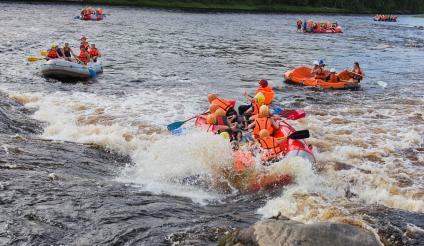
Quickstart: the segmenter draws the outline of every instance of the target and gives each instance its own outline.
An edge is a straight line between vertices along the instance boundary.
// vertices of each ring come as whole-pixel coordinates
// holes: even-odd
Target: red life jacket
[[[91,48],[90,51],[90,56],[93,57],[98,56],[99,53],[98,52],[97,48]]]
[[[80,50],[79,59],[82,61],[87,62],[89,59],[85,52],[81,51]]]
[[[50,49],[47,55],[48,58],[50,59],[54,59],[59,58],[58,51],[57,53],[56,49]]]

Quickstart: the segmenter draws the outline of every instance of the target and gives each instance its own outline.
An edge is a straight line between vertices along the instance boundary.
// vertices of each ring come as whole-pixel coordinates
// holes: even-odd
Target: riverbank
[[[49,0],[39,0],[25,1],[17,1],[19,2],[36,2],[43,3],[41,2],[68,3],[85,5],[103,5],[126,6],[132,6],[153,8],[174,9],[204,11],[235,12],[258,12],[281,13],[310,13],[333,14],[344,14],[348,13],[365,14],[369,14],[374,12],[370,10],[355,12],[345,9],[325,7],[303,6],[297,6],[281,4],[271,4],[273,5],[258,4],[250,2],[231,2],[223,4],[221,3],[207,3],[195,1],[183,1],[179,0],[175,1],[157,0],[158,1],[150,0],[83,0],[85,1],[77,0],[63,0],[59,1]]]

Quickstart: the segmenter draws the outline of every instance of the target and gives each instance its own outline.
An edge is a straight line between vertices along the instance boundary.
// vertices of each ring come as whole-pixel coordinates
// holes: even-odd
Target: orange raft
[[[238,180],[234,177],[242,177],[242,185],[235,185],[239,190],[251,192],[255,192],[263,189],[283,186],[292,183],[293,177],[285,173],[269,173],[267,172],[255,173],[255,165],[262,165],[257,163],[257,159],[252,152],[248,151],[237,150],[233,152],[234,161],[232,170],[234,180]],[[280,144],[280,146],[283,151],[281,157],[282,159],[286,159],[296,157],[300,157],[313,163],[317,162],[312,150],[312,146],[307,144],[304,140],[300,140],[286,139],[288,140]],[[282,120],[277,120],[280,128],[274,132],[274,137],[278,138],[287,136],[296,131],[295,129],[286,122]],[[207,131],[205,118],[199,117],[196,119],[195,126]],[[215,128],[207,130],[210,132],[218,132]]]
[[[343,71],[337,74],[339,81],[337,82],[332,82],[320,79],[316,79],[314,75],[313,76],[311,72],[311,68],[304,66],[302,66],[286,72],[283,76],[285,78],[285,82],[290,83],[302,85],[306,86],[319,87],[327,89],[351,89],[358,88],[360,83],[352,79],[348,71]],[[327,69],[324,74],[327,76],[331,73]]]

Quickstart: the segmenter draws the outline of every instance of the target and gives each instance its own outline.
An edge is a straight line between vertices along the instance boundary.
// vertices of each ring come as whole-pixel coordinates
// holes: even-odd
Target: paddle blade
[[[186,121],[179,121],[177,122],[172,123],[168,125],[167,124],[167,129],[172,132],[177,129],[181,127]]]
[[[287,119],[292,120],[296,120],[302,118],[304,118],[306,115],[305,111],[302,109],[298,109],[300,110],[285,110],[279,113],[279,115]]]
[[[31,62],[35,62],[40,60],[42,58],[34,57],[29,57],[28,56],[27,61]]]
[[[45,56],[44,57],[48,55],[47,51],[41,51],[40,54],[41,56]]]
[[[302,131],[297,131],[289,135],[288,138],[293,139],[303,139],[308,138],[310,137],[309,130],[300,130]]]

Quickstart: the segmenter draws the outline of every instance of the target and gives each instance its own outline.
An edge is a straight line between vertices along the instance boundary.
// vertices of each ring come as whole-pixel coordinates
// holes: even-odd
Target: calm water
[[[50,5],[0,4],[0,90],[32,111],[31,118],[42,122],[42,130],[34,136],[44,140],[58,140],[98,145],[116,154],[130,157],[118,165],[94,153],[90,158],[103,164],[102,168],[94,169],[77,167],[72,185],[76,190],[46,194],[36,191],[19,193],[21,209],[29,214],[38,214],[47,204],[35,205],[29,193],[44,197],[54,213],[44,214],[47,219],[72,228],[72,233],[64,229],[47,234],[53,224],[38,224],[37,230],[28,230],[22,233],[19,228],[30,228],[32,216],[3,217],[4,234],[1,238],[3,243],[38,242],[72,244],[117,244],[127,241],[131,243],[165,244],[176,243],[195,244],[216,242],[216,235],[231,227],[246,226],[263,217],[269,217],[279,213],[302,222],[332,221],[356,224],[374,231],[383,238],[392,232],[383,224],[396,214],[397,222],[392,225],[400,230],[400,245],[420,244],[424,222],[420,216],[424,210],[424,118],[424,71],[424,19],[401,15],[399,23],[374,22],[370,16],[321,16],[311,15],[194,13],[117,7],[104,7],[109,16],[102,22],[85,22],[73,19],[81,7],[77,5]],[[292,123],[298,129],[309,128],[313,134],[309,142],[313,145],[318,159],[317,167],[299,160],[277,164],[296,177],[296,183],[283,189],[268,193],[246,195],[237,193],[227,194],[199,185],[188,186],[175,181],[191,175],[212,175],[214,167],[229,164],[223,162],[231,157],[227,147],[219,138],[194,132],[182,137],[170,136],[165,130],[165,124],[188,117],[206,110],[206,92],[216,92],[226,98],[233,98],[243,103],[242,91],[254,92],[257,79],[269,79],[277,92],[276,105],[292,108],[305,108],[309,117]],[[95,43],[104,55],[104,73],[87,83],[68,84],[40,77],[39,63],[27,63],[26,58],[47,49],[52,42],[69,42],[76,51],[81,34],[87,36],[89,42]],[[367,74],[361,89],[354,91],[326,91],[283,84],[282,73],[300,65],[308,65],[319,58],[325,59],[328,65],[339,70],[350,67],[357,60]],[[339,35],[315,35],[296,33],[294,25],[297,17],[310,19],[337,21],[346,32]],[[78,192],[84,193],[87,215],[72,217],[76,205],[70,205],[78,196]],[[55,144],[43,149],[36,141],[30,143],[31,148],[55,151]],[[82,156],[65,156],[77,163],[83,163]],[[91,184],[89,180],[101,180],[101,188]],[[47,165],[42,172],[55,172],[55,168]],[[62,202],[56,202],[59,195],[70,197]],[[17,144],[12,140],[3,146]],[[46,235],[40,239],[34,235]]]

